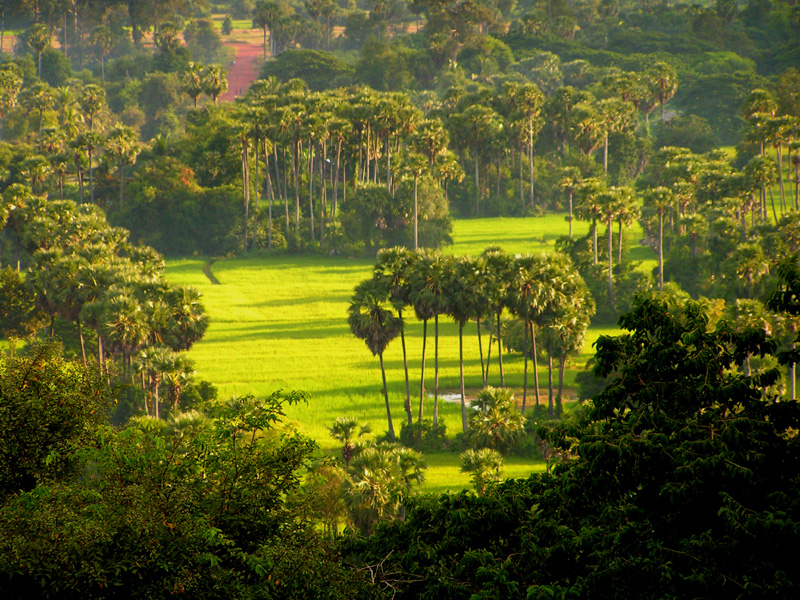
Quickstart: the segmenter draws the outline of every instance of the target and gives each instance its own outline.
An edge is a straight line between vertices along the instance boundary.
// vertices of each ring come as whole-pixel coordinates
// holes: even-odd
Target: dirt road
[[[262,52],[262,45],[249,42],[231,41],[225,44],[236,49],[236,60],[230,67],[228,78],[228,91],[219,98],[223,101],[232,101],[237,97],[243,95],[259,75],[259,62]]]

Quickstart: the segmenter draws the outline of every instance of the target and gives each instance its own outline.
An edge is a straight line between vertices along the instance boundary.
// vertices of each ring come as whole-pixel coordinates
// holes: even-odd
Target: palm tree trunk
[[[566,361],[566,355],[562,354],[560,357],[559,372],[559,378],[557,398],[562,398],[563,392],[563,384],[565,371]]]
[[[435,339],[435,353],[434,369],[435,373],[434,380],[434,395],[433,418],[433,424],[435,428],[438,424],[438,406],[439,384],[439,368],[438,357],[439,355],[438,350],[439,332],[438,323],[439,321],[437,312],[434,317]]]
[[[593,255],[593,265],[597,265],[598,261],[597,235],[597,222],[596,217],[593,217],[592,226]]]
[[[388,395],[388,391],[383,356],[382,351],[379,355],[382,377],[385,402],[387,412],[388,432],[389,441],[395,442],[396,438],[392,420],[390,405]]]
[[[663,292],[664,271],[663,266],[663,209],[659,211],[659,243],[658,241],[659,249],[659,291]]]
[[[295,209],[295,232],[299,233],[300,203],[299,174],[299,164],[300,142],[299,140],[294,144],[293,159],[293,163],[294,183],[296,200]]]
[[[610,307],[613,312],[614,308],[613,287],[613,242],[612,219],[610,216],[607,221],[607,232],[608,240],[607,244],[608,258],[608,290]]]
[[[407,416],[408,425],[411,426],[413,423],[413,419],[410,401],[410,385],[405,337],[404,332],[404,324],[402,314],[402,309],[398,309],[398,317],[401,323],[401,328],[400,332],[403,358],[406,394],[404,406]]]
[[[604,174],[608,175],[607,174],[608,170],[608,132],[606,129],[604,137],[604,147],[603,160]]]
[[[313,169],[314,161],[314,146],[313,142],[309,141],[309,156],[308,167],[309,189],[309,201],[311,225],[311,234],[312,242],[316,242],[314,212],[313,191],[314,167]]]
[[[529,328],[527,318],[524,322],[523,347],[524,368],[523,385],[522,414],[525,414],[527,401],[528,364],[528,332]]]
[[[622,219],[619,220],[618,235],[618,257],[617,264],[621,266],[622,256],[623,234],[623,226]]]
[[[337,145],[336,165],[333,186],[333,196],[330,222],[333,222],[336,216],[338,196],[338,185],[340,165],[341,147],[341,140],[337,140]]]
[[[77,329],[81,348],[83,364],[85,368],[87,365],[85,345],[84,338],[82,331],[82,325],[79,317],[76,320]]]
[[[548,411],[550,416],[552,417],[554,413],[554,400],[553,371],[553,362],[552,355],[548,354]]]
[[[533,207],[534,201],[534,158],[533,135],[533,125],[531,121],[529,124],[528,157],[529,155],[529,205]]]
[[[422,423],[424,407],[425,373],[426,344],[427,338],[427,319],[423,319],[423,334],[422,357],[421,363],[420,386],[420,395],[418,419],[418,423]]]
[[[530,323],[532,346],[532,352],[533,354],[532,358],[534,378],[536,406],[538,410],[540,405],[539,382],[538,373],[537,352],[535,331],[535,327],[532,320]]]
[[[480,215],[479,214],[480,206],[480,196],[479,173],[479,162],[478,155],[476,149],[474,160],[474,180],[475,184],[476,204],[476,216]]]
[[[467,421],[465,397],[464,364],[463,366],[463,335],[464,321],[459,321],[459,352],[460,374],[461,411],[462,425],[462,430],[465,434],[467,430]]]
[[[775,146],[776,152],[777,164],[778,168],[779,182],[780,202],[784,213],[786,212],[785,193],[784,186],[784,182],[782,162],[783,155],[782,148],[782,144],[778,144]]]
[[[414,176],[414,249],[417,250],[418,248],[418,196],[417,192],[418,188],[418,175],[415,171]]]
[[[268,249],[272,249],[273,240],[272,239],[273,215],[273,208],[275,197],[269,167],[269,154],[267,150],[267,141],[265,137],[264,142],[265,171],[267,186],[269,200],[268,209]]]
[[[483,385],[485,386],[488,373],[488,369],[485,371],[484,364],[484,359],[482,345],[481,322],[480,316],[476,318],[478,341],[479,353],[481,365],[481,369]]]
[[[572,238],[573,236],[573,193],[571,189],[568,195],[569,217],[569,237]]]
[[[502,348],[501,335],[501,314],[499,311],[497,314],[497,328],[496,337],[497,341],[500,375],[501,387],[505,387],[504,371],[503,362]],[[488,372],[488,365],[487,370]]]
[[[524,212],[525,206],[524,189],[523,180],[524,182],[523,171],[523,164],[522,151],[520,151],[519,164],[519,191],[521,207]]]

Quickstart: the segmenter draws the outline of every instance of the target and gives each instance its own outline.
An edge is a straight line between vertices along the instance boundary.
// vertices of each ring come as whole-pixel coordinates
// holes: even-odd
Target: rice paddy
[[[249,394],[264,396],[278,390],[304,390],[309,394],[308,403],[287,408],[288,418],[304,433],[316,440],[323,451],[335,452],[337,443],[328,434],[328,428],[338,416],[351,416],[370,424],[375,434],[387,431],[379,362],[361,341],[350,334],[345,313],[355,284],[370,276],[373,260],[340,257],[294,256],[283,253],[266,256],[220,260],[209,266],[220,285],[213,285],[203,272],[207,262],[199,258],[170,261],[166,275],[173,283],[194,286],[202,291],[211,323],[204,339],[190,351],[198,377],[216,384],[221,398]],[[562,216],[550,215],[544,217],[519,219],[480,219],[455,222],[453,237],[456,243],[445,250],[449,254],[477,254],[489,245],[498,245],[512,253],[552,251],[555,239],[568,231]],[[458,328],[449,318],[440,321],[439,360],[441,393],[457,391],[459,379]],[[458,454],[427,455],[429,466],[426,491],[445,491],[469,486],[468,477],[460,472]],[[400,338],[390,344],[384,355],[395,429],[399,433],[404,414],[405,383]],[[412,405],[419,402],[419,379],[422,345],[422,324],[406,314]],[[465,331],[464,348],[466,385],[469,391],[479,390],[481,382],[478,344],[474,323]],[[582,354],[569,362],[565,385],[572,388],[576,376],[592,353],[591,345],[599,335],[615,331],[592,328]],[[507,476],[522,476],[545,467],[541,461],[510,457],[503,472]],[[426,415],[430,415],[434,382],[434,342],[431,322],[426,365]],[[506,384],[521,390],[524,364],[518,355],[505,355]],[[460,430],[460,407],[458,402],[440,402],[440,413],[451,436]],[[540,365],[540,385],[546,402],[547,369]],[[499,385],[499,374],[494,355],[489,384]],[[576,223],[575,233],[586,233],[587,224]],[[629,239],[638,241],[640,233],[630,231]],[[489,338],[484,332],[484,353]]]

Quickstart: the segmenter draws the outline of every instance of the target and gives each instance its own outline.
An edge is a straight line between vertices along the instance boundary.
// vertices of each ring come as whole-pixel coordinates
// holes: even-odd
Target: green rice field
[[[250,394],[262,397],[276,390],[300,389],[309,393],[308,405],[288,407],[288,417],[304,433],[317,440],[322,450],[334,452],[337,446],[326,430],[338,416],[351,416],[371,424],[375,433],[386,432],[386,413],[382,396],[379,362],[349,330],[345,314],[355,284],[370,276],[373,261],[343,257],[291,256],[284,253],[261,257],[218,260],[209,267],[220,284],[213,286],[202,270],[206,263],[202,258],[170,261],[166,275],[175,284],[192,285],[202,290],[211,323],[204,339],[190,351],[199,377],[217,385],[220,397]],[[487,246],[496,244],[513,253],[552,251],[555,239],[567,231],[568,225],[559,214],[536,218],[463,220],[455,223],[453,237],[456,243],[445,251],[450,254],[477,254]],[[441,393],[457,392],[459,375],[457,325],[443,318],[440,325],[439,360]],[[427,455],[429,466],[426,491],[456,490],[469,485],[468,478],[460,472],[458,454]],[[398,337],[385,351],[388,387],[396,432],[405,416],[402,406],[405,393],[401,345]],[[411,317],[407,323],[407,342],[411,382],[412,403],[419,400],[419,377],[423,326]],[[465,330],[465,369],[468,394],[480,388],[480,366],[475,325]],[[592,352],[591,345],[598,336],[615,330],[591,329],[583,353],[569,364],[565,385],[570,386]],[[522,476],[545,467],[543,463],[510,456],[503,471],[506,476]],[[506,384],[521,389],[523,372],[521,356],[505,356]],[[460,429],[460,404],[440,401],[440,412],[452,436]],[[434,370],[433,328],[430,324],[425,388],[432,395]],[[489,383],[499,385],[499,371],[493,360]],[[540,385],[546,402],[546,368],[540,367]],[[585,233],[587,224],[576,222],[575,234]],[[426,396],[426,411],[429,416],[433,398]],[[629,231],[630,244],[641,232]],[[484,335],[484,350],[489,337]]]

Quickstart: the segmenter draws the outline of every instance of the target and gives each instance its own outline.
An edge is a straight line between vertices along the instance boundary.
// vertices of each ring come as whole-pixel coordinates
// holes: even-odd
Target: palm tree
[[[663,283],[664,279],[663,266],[663,231],[664,215],[666,211],[673,205],[674,199],[672,192],[666,187],[661,186],[646,190],[644,200],[645,206],[650,207],[658,213],[659,223],[658,244],[659,266],[659,291],[663,291]]]
[[[505,388],[505,382],[502,349],[502,338],[501,315],[507,304],[508,286],[512,276],[513,258],[497,247],[486,249],[481,256],[485,265],[486,282],[485,287],[489,309],[492,313],[495,326],[495,338],[497,342],[500,379],[500,386]],[[487,355],[486,368],[483,375],[484,387],[488,381],[489,366],[491,361],[491,348],[492,340],[490,335],[489,347]],[[478,320],[478,328],[479,346],[481,337],[480,328],[480,320]]]
[[[434,318],[434,393],[433,422],[434,426],[438,426],[438,384],[439,366],[438,362],[439,320],[439,315],[446,313],[448,301],[446,279],[449,259],[436,251],[423,251],[418,253],[418,258],[414,265],[411,278],[412,284],[411,300],[414,305],[416,316],[423,321],[423,350],[421,375],[419,420],[421,424],[423,411],[425,356],[425,348],[427,329],[427,322],[430,318]]]
[[[211,97],[216,105],[219,96],[227,91],[228,87],[228,82],[227,77],[220,66],[216,65],[210,65],[204,69],[201,83],[204,93]]]
[[[371,352],[379,357],[383,383],[383,391],[387,413],[388,431],[388,437],[392,442],[396,439],[393,426],[384,366],[383,353],[389,342],[399,334],[402,328],[402,323],[394,316],[389,308],[387,294],[371,280],[367,280],[357,286],[348,309],[348,323],[353,334],[364,341]]]
[[[569,237],[572,238],[573,234],[573,195],[577,186],[581,180],[580,170],[576,167],[572,166],[568,166],[563,168],[561,176],[558,185],[567,192],[568,200],[568,215],[567,219],[569,224]]]
[[[534,322],[546,309],[548,296],[550,292],[549,287],[554,283],[545,279],[543,272],[547,259],[543,256],[522,255],[516,258],[513,264],[513,278],[508,290],[509,309],[523,321],[523,345],[524,369],[522,411],[524,415],[526,408],[528,372],[528,335],[531,334],[532,354],[534,372],[536,407],[540,406],[536,341]]]
[[[342,443],[342,456],[346,467],[350,467],[350,463],[357,450],[359,438],[371,433],[371,427],[366,423],[359,424],[354,418],[348,417],[338,417],[329,429],[330,436]]]
[[[50,47],[51,37],[51,33],[49,28],[43,23],[35,24],[25,32],[25,40],[32,50],[36,52],[37,56],[38,70],[37,74],[41,79],[42,69],[42,61],[41,59],[44,49]]]
[[[204,91],[203,76],[205,68],[202,64],[195,62],[188,62],[186,71],[183,74],[181,80],[183,90],[193,101],[194,107],[197,108],[199,95]]]
[[[477,450],[468,450],[461,454],[461,472],[470,473],[470,478],[472,481],[477,493],[483,495],[486,491],[490,484],[500,480],[500,470],[503,465],[503,460],[501,455],[495,450],[488,448],[484,448]]]
[[[80,106],[87,118],[89,125],[89,130],[94,132],[95,118],[106,107],[106,94],[105,89],[95,84],[87,84],[83,89],[79,101]]]
[[[423,156],[415,152],[407,152],[403,158],[402,170],[413,178],[414,184],[414,212],[413,216],[414,228],[414,250],[419,249],[418,236],[418,225],[419,221],[418,200],[418,181],[421,174],[425,172],[428,166]]]
[[[264,0],[258,0],[253,10],[253,28],[262,28],[263,34],[263,59],[266,60],[267,52],[267,31],[270,31],[269,50],[270,57],[274,57],[276,53],[275,37],[273,33],[274,28],[281,16],[281,8],[277,3]]]
[[[107,136],[105,142],[105,150],[107,155],[115,160],[118,166],[120,181],[120,210],[124,204],[124,165],[134,163],[140,151],[137,141],[137,136],[132,128],[118,124]]]
[[[92,31],[90,38],[91,42],[97,49],[101,59],[101,73],[102,81],[105,82],[105,77],[104,60],[106,55],[110,52],[113,47],[113,39],[111,29],[106,25],[97,25]]]
[[[373,271],[373,277],[381,287],[387,290],[391,302],[397,313],[401,327],[400,332],[403,355],[406,395],[404,406],[407,415],[408,425],[412,425],[413,420],[410,399],[410,385],[406,345],[404,329],[403,309],[411,303],[411,285],[410,281],[415,255],[407,249],[402,247],[396,247],[388,249],[382,249],[378,252],[376,264]]]
[[[462,257],[454,261],[451,267],[447,284],[449,301],[448,306],[448,313],[459,324],[459,357],[462,431],[466,433],[468,426],[466,408],[464,372],[463,347],[463,330],[467,322],[472,319],[480,319],[488,305],[488,298],[484,287],[485,281],[482,271],[483,261],[477,261],[469,257]]]
[[[591,220],[592,224],[591,230],[592,236],[593,260],[593,264],[596,265],[598,261],[597,236],[597,222],[602,214],[602,205],[600,202],[600,195],[604,188],[603,182],[595,178],[587,178],[575,189],[578,196],[578,204],[576,207],[576,212],[579,219],[584,220]]]

